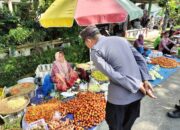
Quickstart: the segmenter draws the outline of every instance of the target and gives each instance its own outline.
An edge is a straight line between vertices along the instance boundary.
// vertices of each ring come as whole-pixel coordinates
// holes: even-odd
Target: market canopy
[[[128,14],[126,10],[115,0],[55,0],[55,2],[46,10],[44,14],[41,15],[40,20],[40,24],[44,27],[70,27],[73,25],[74,17],[78,25],[83,26],[93,25],[97,24],[114,23],[118,23],[126,21],[127,16]]]
[[[135,19],[140,18],[143,16],[143,10],[130,1],[128,0],[118,0],[118,1],[128,13],[130,17],[130,21]]]

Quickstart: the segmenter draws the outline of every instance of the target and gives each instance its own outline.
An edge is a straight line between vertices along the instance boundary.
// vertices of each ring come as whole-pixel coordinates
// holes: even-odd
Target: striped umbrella
[[[39,20],[41,25],[46,28],[51,27],[71,27],[73,24],[74,19],[75,19],[78,25],[83,26],[93,25],[97,24],[114,23],[118,23],[126,21],[126,19],[128,15],[128,13],[117,0],[55,0],[49,8],[41,15],[40,20]]]

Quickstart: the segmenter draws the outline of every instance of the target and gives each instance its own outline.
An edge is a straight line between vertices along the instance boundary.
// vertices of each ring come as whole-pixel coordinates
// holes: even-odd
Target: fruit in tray
[[[91,75],[92,75],[92,77],[98,81],[108,81],[109,80],[108,77],[101,72],[96,70],[97,71],[93,71]]]
[[[21,84],[17,84],[11,87],[9,91],[11,95],[17,95],[26,94],[34,90],[35,88],[35,84],[33,83],[19,83]]]
[[[49,101],[49,102],[35,106],[31,106],[27,108],[27,113],[26,111],[25,118],[26,122],[30,123],[36,121],[40,119],[45,119],[45,121],[50,121],[52,119],[54,112],[59,110],[59,106],[61,105],[61,102],[57,100],[53,99]]]
[[[72,99],[67,102],[68,108],[69,113],[71,113],[74,115],[74,119],[75,129],[82,128],[82,127],[86,129],[97,125],[104,120],[105,116],[105,106],[106,102],[105,101],[104,94],[99,94],[88,92],[82,93],[84,92],[80,93],[79,93],[76,98]]]
[[[92,92],[100,92],[100,88],[99,85],[95,84],[94,85],[90,85],[88,88],[89,91]]]
[[[90,92],[81,92],[77,94],[77,97],[65,102],[61,102],[57,100],[53,99],[46,103],[35,106],[28,107],[26,112],[25,117],[26,122],[30,123],[36,121],[36,120],[44,118],[46,122],[50,122],[50,126],[53,128],[54,128],[54,124],[58,124],[57,122],[51,122],[51,119],[52,119],[53,115],[56,111],[60,112],[63,117],[69,113],[73,114],[74,118],[73,123],[72,127],[67,127],[67,129],[67,130],[71,130],[71,128],[74,128],[78,130],[82,128],[89,128],[93,126],[97,125],[105,119],[105,109],[106,103],[105,99],[104,94],[100,93],[99,94]],[[62,130],[66,130],[66,129],[62,129]],[[66,124],[68,122],[67,120]]]
[[[18,88],[13,88],[12,87],[11,92],[12,95],[16,95],[20,93],[20,89]]]
[[[7,103],[7,106],[12,109],[17,109],[21,107],[25,104],[26,104],[26,100],[25,97],[18,97],[10,99]]]
[[[151,61],[152,64],[157,64],[164,68],[175,68],[179,65],[178,64],[175,60],[169,58],[163,57],[156,57],[158,58],[153,58],[151,59],[152,63]]]

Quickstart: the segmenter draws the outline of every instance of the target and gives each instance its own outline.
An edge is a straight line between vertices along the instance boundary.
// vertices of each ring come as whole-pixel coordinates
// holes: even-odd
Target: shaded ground
[[[180,130],[180,118],[178,119],[172,119],[167,117],[166,114],[168,111],[173,110],[174,106],[174,104],[178,103],[178,101],[180,98],[180,68],[178,71],[167,80],[161,84],[162,85],[155,88],[155,93],[157,96],[159,98],[154,100],[147,97],[146,97],[142,100],[141,113],[141,117],[138,119],[136,121],[132,129],[133,130]],[[108,127],[106,123],[103,123],[99,128],[98,126],[97,130],[108,130]]]

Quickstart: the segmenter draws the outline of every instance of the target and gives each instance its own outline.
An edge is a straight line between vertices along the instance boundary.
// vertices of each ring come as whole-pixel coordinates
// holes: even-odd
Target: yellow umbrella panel
[[[75,11],[77,3],[77,0],[55,0],[52,4],[46,11],[46,12],[41,15],[40,20],[39,20],[41,25],[46,28],[49,27],[72,27],[74,19]]]

